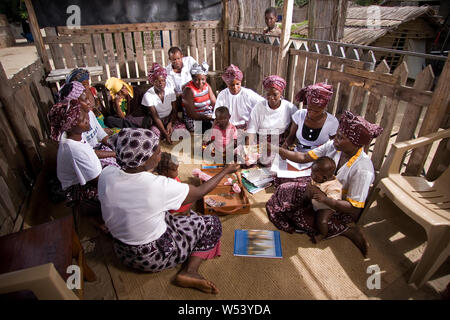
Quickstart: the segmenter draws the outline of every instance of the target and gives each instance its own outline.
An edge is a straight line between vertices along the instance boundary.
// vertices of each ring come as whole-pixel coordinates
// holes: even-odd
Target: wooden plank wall
[[[49,128],[47,118],[47,112],[54,102],[50,89],[44,85],[45,74],[41,61],[37,60],[36,62],[23,69],[8,80],[0,62],[0,76],[3,86],[7,90],[0,90],[0,235],[8,234],[13,231],[14,225],[18,221],[20,211],[42,166],[42,160],[39,143],[49,137]]]
[[[183,51],[184,55],[190,55],[200,62],[206,61],[210,66],[210,70],[222,70],[221,36],[217,36],[221,31],[220,21],[198,21],[196,22],[179,22],[105,25],[95,26],[83,26],[79,29],[70,29],[66,27],[45,28],[46,34],[44,41],[50,47],[50,58],[53,62],[51,67],[58,69],[100,65],[104,67],[104,73],[101,80],[105,81],[110,76],[119,77],[125,79],[145,80],[147,76],[147,70],[154,61],[164,66],[168,65],[168,49],[173,46],[179,46]]]
[[[236,30],[250,32],[257,32],[261,33],[264,28],[266,27],[264,13],[267,8],[271,6],[271,0],[260,0],[256,1],[252,0],[231,0],[229,6],[230,17],[229,20],[229,30]],[[240,1],[242,5],[243,16],[241,17],[239,5]]]
[[[346,49],[336,46],[322,46],[316,43],[306,42],[296,44],[291,46],[288,66],[288,75],[280,75],[288,81],[285,98],[293,102],[296,93],[303,87],[319,82],[325,82],[333,85],[335,93],[327,111],[339,117],[346,109],[382,126],[384,130],[383,134],[374,141],[368,149],[376,171],[380,170],[391,143],[408,140],[416,136],[422,125],[420,114],[426,111],[431,101],[434,76],[430,65],[424,69],[412,86],[407,86],[408,70],[405,62],[401,63],[393,73],[385,60],[375,68],[376,59],[373,52],[353,49]],[[274,74],[278,50],[278,46],[265,37],[243,32],[230,32],[230,63],[237,65],[244,73],[243,85],[263,95],[262,79],[269,75]]]

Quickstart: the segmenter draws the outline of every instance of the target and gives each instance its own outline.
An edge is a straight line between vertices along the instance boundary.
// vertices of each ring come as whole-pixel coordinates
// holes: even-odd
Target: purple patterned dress
[[[220,238],[222,234],[222,228],[220,220],[217,216],[207,215],[200,216],[191,210],[191,216],[173,215],[167,212],[165,217],[165,221],[167,225],[167,230],[160,238],[147,244],[141,245],[128,245],[114,238],[114,249],[116,254],[123,263],[128,266],[142,271],[153,272],[158,272],[164,269],[172,268],[185,261],[192,255],[197,255],[201,257],[208,257],[208,251],[214,252],[209,257],[211,258],[220,255]]]
[[[296,182],[289,182],[281,184],[266,204],[266,208],[270,221],[279,229],[289,233],[298,232],[306,232],[310,237],[319,233],[316,227],[315,219],[316,214],[309,199],[305,197],[306,187],[310,180],[310,177],[304,177],[302,178],[297,178]],[[333,237],[345,232],[348,228],[347,224],[353,221],[349,214],[335,213],[328,223],[328,233],[327,238]]]

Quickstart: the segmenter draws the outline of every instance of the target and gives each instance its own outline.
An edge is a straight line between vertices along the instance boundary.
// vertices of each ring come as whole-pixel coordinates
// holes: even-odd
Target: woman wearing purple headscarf
[[[283,98],[283,93],[286,87],[286,82],[283,78],[276,75],[267,76],[263,81],[263,86],[266,93],[266,100],[258,103],[252,110],[248,127],[247,132],[254,135],[250,139],[250,144],[256,143],[255,135],[266,134],[278,136],[281,144],[283,142],[286,131],[289,127],[292,115],[298,110],[296,106]]]
[[[246,129],[250,118],[250,114],[253,108],[257,103],[265,100],[264,98],[252,90],[241,86],[243,75],[242,71],[235,65],[232,64],[226,68],[222,76],[222,78],[228,87],[221,91],[218,95],[216,100],[215,109],[219,107],[224,106],[229,109],[230,117],[231,115],[230,122],[238,129]]]
[[[148,73],[148,77],[149,83],[153,85],[144,95],[141,104],[149,108],[151,116],[152,116],[154,125],[150,128],[157,136],[162,136],[166,139],[167,143],[172,144],[171,136],[174,129],[185,128],[185,125],[178,121],[177,114],[176,95],[174,89],[166,86],[167,70],[157,63],[154,63]]]
[[[121,168],[109,167],[104,169],[99,178],[99,198],[101,203],[103,219],[114,240],[115,253],[124,264],[141,271],[156,272],[184,264],[175,279],[175,284],[184,287],[192,287],[207,293],[217,294],[218,290],[214,283],[203,278],[197,271],[203,260],[220,256],[220,239],[223,230],[218,216],[206,215],[200,216],[192,211],[190,216],[171,215],[168,210],[177,210],[183,205],[200,199],[214,188],[226,174],[234,173],[239,169],[239,165],[227,165],[222,171],[198,187],[186,184],[164,176],[153,175],[152,171],[156,168],[161,159],[161,150],[159,146],[159,139],[151,130],[126,128],[109,139],[117,155],[117,160]]]
[[[343,234],[354,242],[365,257],[367,253],[367,243],[358,227],[349,227],[348,223],[357,221],[365,204],[370,186],[374,180],[375,174],[371,160],[364,151],[364,146],[368,144],[382,132],[382,128],[375,124],[370,123],[360,116],[356,116],[346,110],[340,120],[338,131],[334,139],[306,153],[289,151],[283,148],[279,149],[280,157],[299,163],[307,163],[324,156],[332,158],[336,164],[336,177],[342,185],[343,196],[341,201],[329,198],[318,188],[310,185],[310,177],[305,177],[297,181],[281,184],[265,206],[270,220],[277,228],[290,233],[297,232],[306,233],[313,238],[318,232],[315,221],[316,215],[309,199],[313,198],[336,211],[328,224],[328,238]]]
[[[329,102],[333,94],[333,87],[324,83],[319,83],[305,87],[299,91],[295,98],[297,102],[303,102],[306,107],[296,112],[292,117],[292,121],[289,135],[283,145],[285,149],[295,143],[295,151],[302,152],[306,152],[325,143],[335,136],[339,123],[336,117],[326,111]]]

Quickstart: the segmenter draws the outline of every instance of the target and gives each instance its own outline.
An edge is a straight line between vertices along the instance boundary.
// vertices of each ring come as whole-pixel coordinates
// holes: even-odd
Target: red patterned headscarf
[[[167,70],[157,63],[153,63],[151,68],[149,69],[148,74],[148,80],[152,85],[157,78],[157,77],[161,76],[165,78],[167,78]]]
[[[78,125],[78,121],[81,113],[81,107],[79,103],[69,105],[60,102],[54,105],[50,110],[48,114],[48,118],[50,123],[51,128],[51,132],[50,137],[55,141],[59,141],[62,133],[71,129]]]
[[[272,75],[263,79],[263,86],[265,90],[269,90],[270,88],[274,88],[280,91],[281,92],[283,92],[286,87],[286,81],[281,77],[276,75]]]
[[[303,88],[299,91],[295,97],[295,101],[305,103],[308,105],[313,104],[325,108],[330,100],[333,94],[333,85],[328,85],[324,83],[315,83],[317,84],[307,86],[307,87]]]
[[[345,111],[340,119],[339,126],[338,130],[342,132],[352,143],[358,146],[363,146],[368,144],[372,139],[377,137],[383,132],[383,128],[377,125],[378,124],[373,124],[364,119],[363,117],[355,115],[349,111]]]
[[[242,81],[243,77],[243,74],[241,70],[236,66],[232,64],[230,66],[226,68],[222,76],[223,81],[228,85],[233,81],[235,80]]]

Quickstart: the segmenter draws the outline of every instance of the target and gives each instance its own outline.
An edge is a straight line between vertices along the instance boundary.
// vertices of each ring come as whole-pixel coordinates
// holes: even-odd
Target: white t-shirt
[[[297,138],[299,143],[304,146],[310,146],[313,148],[317,147],[327,142],[330,138],[330,136],[336,135],[337,129],[339,125],[339,122],[336,117],[332,115],[327,112],[327,117],[323,125],[319,135],[317,139],[313,141],[305,139],[302,134],[303,127],[307,112],[307,109],[301,109],[294,113],[292,120],[298,125],[298,129],[296,133]],[[301,151],[308,150],[310,149],[304,149],[297,146],[296,151]]]
[[[111,233],[113,237],[129,245],[143,245],[158,239],[166,230],[165,215],[167,210],[176,210],[180,208],[189,191],[188,185],[163,176],[158,176],[148,172],[129,174],[117,167],[109,166],[103,170],[98,183],[98,196],[101,203],[102,215],[106,226]]]
[[[102,170],[101,164],[92,147],[83,139],[81,141],[77,141],[66,138],[65,132],[61,137],[58,149],[57,158],[57,176],[61,183],[64,190],[73,185],[79,184],[84,185],[89,181],[99,176]]]
[[[256,133],[260,134],[263,133],[282,134],[289,126],[291,122],[291,117],[298,109],[295,105],[286,100],[282,99],[280,106],[276,109],[271,109],[268,104],[267,100],[260,102],[255,106],[251,112],[250,120],[247,131],[249,133]]]
[[[173,71],[171,62],[166,68],[166,70],[168,75],[166,81],[166,85],[173,89],[176,93],[181,94],[182,92],[182,86],[192,80],[192,77],[190,72],[192,65],[198,62],[190,56],[185,56],[182,58],[183,66],[180,74]]]
[[[232,94],[228,87],[220,92],[217,97],[214,112],[217,107],[224,106],[228,108],[231,116],[230,121],[232,124],[236,126],[245,124],[249,122],[251,112],[254,107],[257,103],[265,100],[265,98],[261,96],[252,90],[241,86],[241,89],[239,93],[235,95]],[[213,114],[213,118],[215,118],[215,114]]]
[[[160,119],[164,118],[170,115],[172,108],[172,102],[176,100],[176,95],[173,89],[166,86],[164,92],[164,101],[163,103],[156,92],[155,93],[154,87],[150,88],[144,95],[142,101],[142,105],[149,107],[154,106],[157,112]]]
[[[95,115],[92,111],[89,111],[88,116],[89,114],[90,130],[82,133],[82,138],[86,140],[92,147],[94,147],[104,139],[107,135],[107,134],[101,126],[98,121]]]

